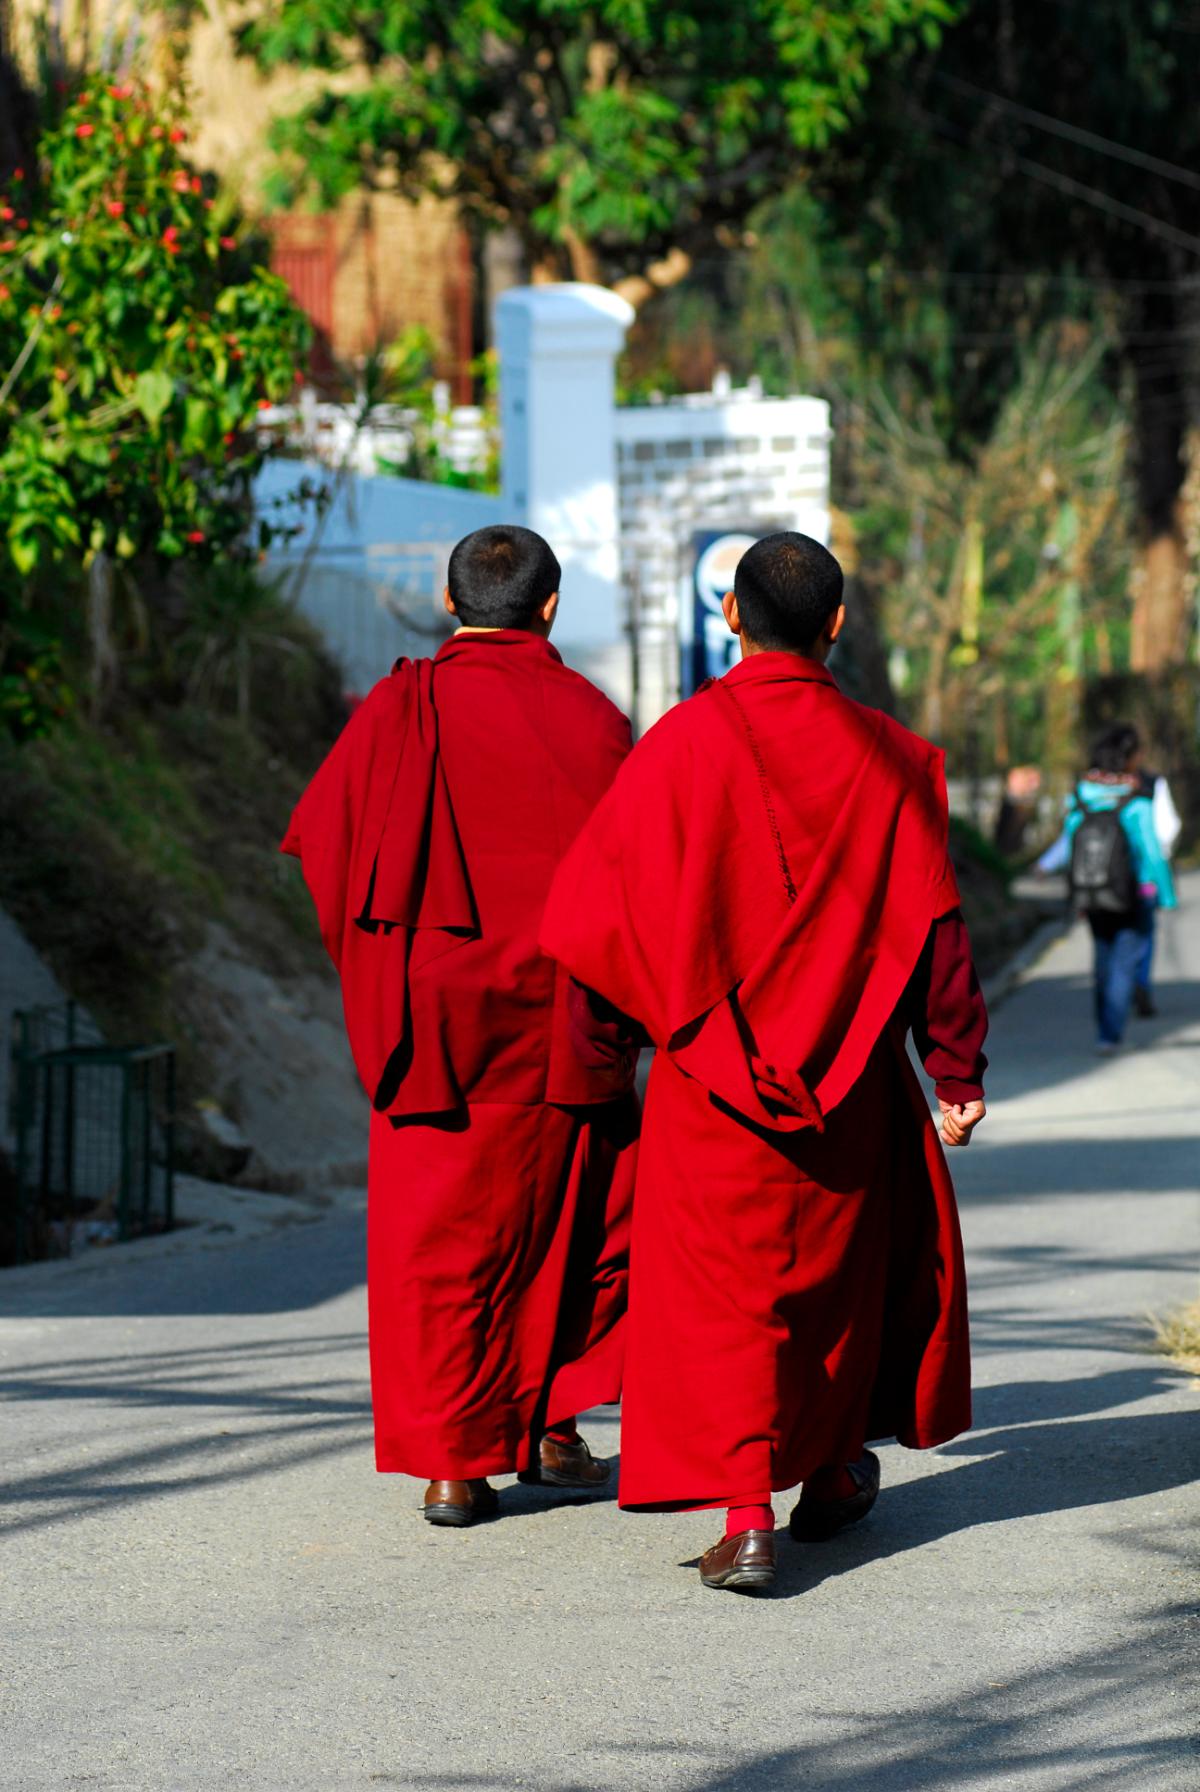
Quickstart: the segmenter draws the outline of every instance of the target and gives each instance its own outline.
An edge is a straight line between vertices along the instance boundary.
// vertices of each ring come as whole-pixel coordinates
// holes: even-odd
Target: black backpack
[[[1136,909],[1137,886],[1132,853],[1121,820],[1121,811],[1137,792],[1132,792],[1111,809],[1088,810],[1077,788],[1074,798],[1083,815],[1072,840],[1069,874],[1070,891],[1077,907],[1087,915],[1126,915]]]

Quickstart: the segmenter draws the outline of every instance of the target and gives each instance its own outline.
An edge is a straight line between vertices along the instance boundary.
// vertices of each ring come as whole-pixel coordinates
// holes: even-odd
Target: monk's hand
[[[974,1128],[986,1115],[986,1107],[983,1100],[973,1100],[961,1105],[948,1103],[939,1099],[939,1106],[942,1118],[942,1135],[944,1144],[948,1146],[968,1146]]]

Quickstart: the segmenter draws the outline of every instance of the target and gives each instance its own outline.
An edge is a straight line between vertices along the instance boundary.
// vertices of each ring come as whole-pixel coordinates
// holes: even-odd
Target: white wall
[[[385,674],[398,656],[433,653],[452,627],[440,604],[449,554],[457,539],[477,528],[512,518],[502,497],[390,476],[333,475],[317,461],[273,460],[265,464],[255,487],[259,514],[277,524],[297,527],[299,533],[271,549],[268,570],[282,573],[302,612],[320,628],[341,663],[347,690],[361,695]],[[298,504],[293,496],[303,483],[333,485],[333,502],[323,518],[312,504]]]
[[[445,626],[439,604],[452,545],[470,530],[501,521],[525,524],[548,538],[563,566],[561,610],[554,641],[566,660],[592,677],[627,710],[633,706],[635,610],[641,726],[652,720],[677,694],[680,643],[691,613],[681,594],[690,571],[690,535],[706,525],[791,526],[825,539],[828,531],[829,413],[823,401],[804,397],[765,400],[758,391],[717,390],[655,405],[615,408],[615,364],[634,312],[620,297],[597,286],[568,284],[509,288],[497,300],[503,494],[496,496],[386,476],[334,475],[314,462],[267,462],[255,491],[259,507],[271,521],[296,521],[300,534],[272,550],[271,565],[299,578],[300,604],[321,626],[345,664],[348,688],[361,692],[400,654],[431,651]],[[335,479],[335,504],[323,520],[286,502],[305,477],[321,485]]]
[[[584,671],[627,709],[631,683],[620,560],[615,423],[615,364],[634,314],[627,302],[605,289],[576,282],[507,289],[496,306],[496,337],[499,356],[503,488],[514,516],[550,541],[563,567],[561,608],[554,641],[569,663]]]
[[[640,724],[646,726],[679,697],[681,655],[692,639],[692,535],[700,529],[793,528],[827,543],[829,531],[829,406],[811,397],[767,398],[758,391],[717,385],[713,391],[620,410],[615,415],[623,570],[638,616]]]

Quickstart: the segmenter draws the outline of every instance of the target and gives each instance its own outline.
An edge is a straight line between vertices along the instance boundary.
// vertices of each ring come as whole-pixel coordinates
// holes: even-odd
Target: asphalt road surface
[[[1197,1791],[1200,1786],[1200,1610],[1197,1600],[1200,1440],[1197,1381],[1147,1351],[1144,1317],[1196,1295],[1200,1224],[1200,884],[1161,947],[1161,1019],[1136,1024],[1137,1050],[1102,1063],[1091,1052],[1085,937],[1058,943],[996,1016],[988,1125],[956,1163],[973,1283],[978,1428],[928,1455],[883,1448],[884,1492],[869,1522],[828,1545],[783,1544],[776,1594],[760,1600],[702,1590],[692,1562],[717,1531],[714,1515],[622,1516],[611,1498],[579,1502],[507,1483],[501,1520],[462,1533],[431,1531],[418,1516],[419,1484],[374,1474],[370,1450],[361,1211],[247,1236],[217,1231],[0,1278],[4,1658],[0,1670],[0,1784],[24,1789],[371,1788],[861,1792]],[[584,1427],[595,1448],[619,1450],[617,1415],[604,1410]]]

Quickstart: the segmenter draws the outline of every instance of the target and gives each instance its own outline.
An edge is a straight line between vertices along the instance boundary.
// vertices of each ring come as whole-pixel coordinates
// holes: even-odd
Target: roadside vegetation
[[[1186,1369],[1200,1376],[1200,1299],[1164,1317],[1152,1320],[1155,1348],[1162,1354]]]
[[[209,1095],[221,1071],[208,1054],[202,1004],[187,971],[210,923],[219,922],[266,968],[288,969],[317,961],[303,888],[274,850],[288,808],[345,718],[338,673],[318,639],[262,569],[272,530],[250,517],[249,484],[262,459],[255,422],[261,407],[290,396],[304,365],[310,330],[229,196],[189,160],[190,120],[177,94],[98,75],[48,83],[29,112],[31,138],[0,180],[0,900],[115,1043],[166,1037],[179,1044],[184,1106]]]

